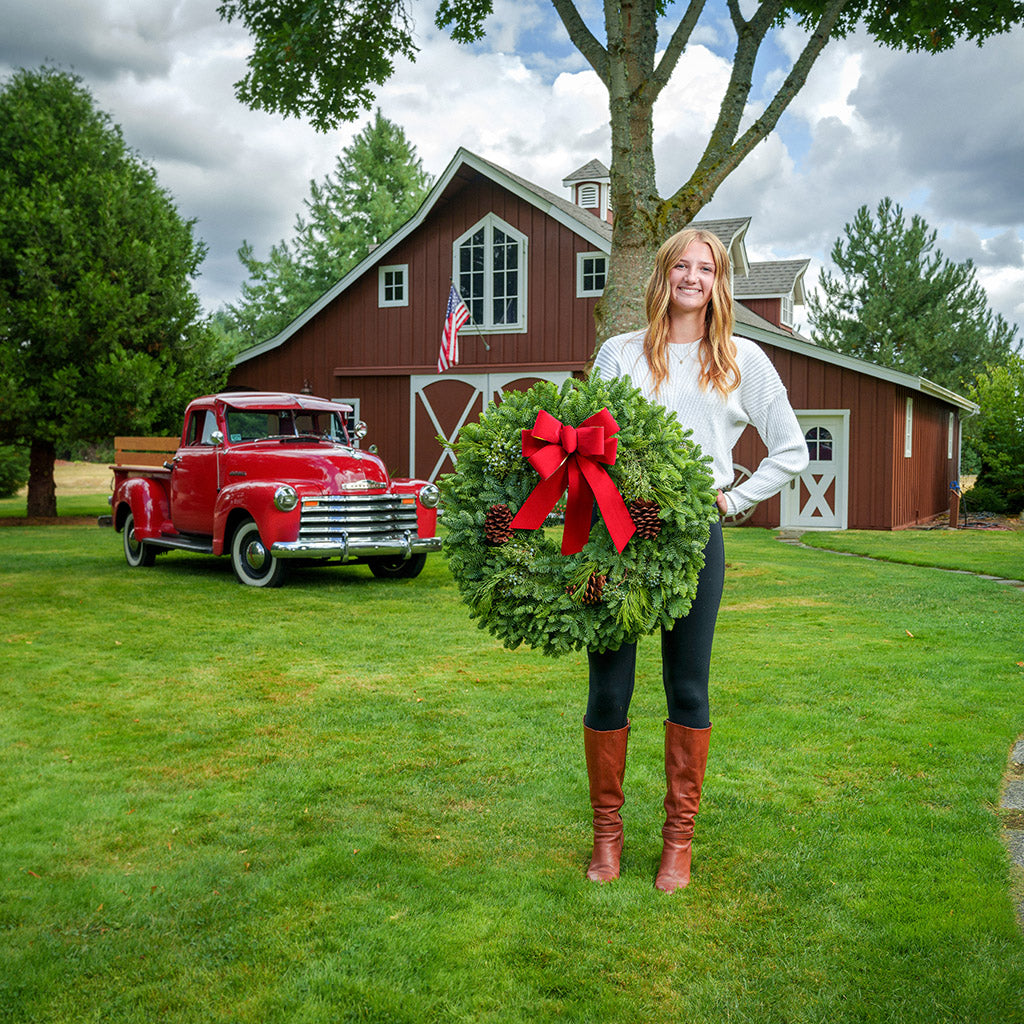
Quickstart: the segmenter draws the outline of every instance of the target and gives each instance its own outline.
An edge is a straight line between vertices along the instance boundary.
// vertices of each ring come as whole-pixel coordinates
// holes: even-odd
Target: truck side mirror
[[[353,431],[355,438],[360,440],[366,436],[369,431],[365,422],[360,420],[355,423]]]
[[[222,432],[218,430],[216,430],[210,433],[209,440],[215,446],[221,446],[224,442],[224,436]]]

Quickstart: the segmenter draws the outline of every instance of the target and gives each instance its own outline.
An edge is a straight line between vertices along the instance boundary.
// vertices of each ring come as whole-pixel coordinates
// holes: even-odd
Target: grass
[[[912,530],[891,532],[850,530],[838,532],[806,532],[800,540],[808,545],[902,563],[967,571],[1024,581],[1024,530],[944,530],[922,531]]]
[[[49,526],[0,530],[0,700],[5,710],[0,727],[0,1020],[15,1022],[577,1022],[1024,1022],[1024,937],[1016,924],[998,800],[1010,744],[1024,730],[1022,593],[973,578],[792,548],[760,530],[727,531],[728,578],[715,653],[712,750],[690,888],[669,898],[651,888],[660,844],[662,715],[656,641],[642,644],[626,784],[627,843],[620,881],[597,887],[583,880],[590,835],[581,731],[586,679],[583,657],[551,661],[529,651],[505,652],[467,619],[442,559],[433,558],[417,581],[378,582],[362,567],[302,571],[280,592],[251,591],[236,584],[226,561],[172,552],[150,569],[128,570],[112,530]]]

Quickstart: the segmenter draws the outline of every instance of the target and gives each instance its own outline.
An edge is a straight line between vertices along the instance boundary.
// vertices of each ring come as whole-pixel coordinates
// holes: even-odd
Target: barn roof
[[[745,275],[734,274],[733,293],[737,299],[772,298],[793,295],[795,303],[802,304],[804,299],[803,284],[803,277],[810,263],[809,259],[755,262],[749,263],[749,272]]]
[[[610,179],[610,171],[600,160],[593,159],[563,179],[563,185],[567,186],[577,181],[605,181]]]
[[[484,175],[560,222],[603,252],[610,252],[612,226],[589,211],[488,160],[460,147],[415,214],[391,236],[373,250],[337,283],[275,336],[238,354],[232,362],[236,365],[279,347],[417,229],[440,202],[453,198],[477,174]],[[978,406],[968,400],[926,380],[823,348],[785,332],[737,302],[734,316],[744,336],[894,383],[935,396],[972,413],[978,411]],[[750,217],[693,222],[694,226],[713,232],[721,239],[733,259],[734,273],[742,268],[749,277],[744,240]],[[809,261],[782,261],[805,264]]]

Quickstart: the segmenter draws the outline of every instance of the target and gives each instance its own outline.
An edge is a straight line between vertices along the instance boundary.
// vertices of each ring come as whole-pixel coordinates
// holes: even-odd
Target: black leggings
[[[675,622],[671,629],[662,629],[662,667],[669,722],[701,730],[710,726],[709,700],[708,696],[710,661],[715,624],[723,590],[725,562],[721,525],[714,521],[705,551],[705,563],[700,573],[696,595],[688,614]],[[622,729],[627,723],[627,714],[635,683],[636,643],[631,643],[603,653],[589,651],[589,692],[585,723],[591,729],[601,731]]]

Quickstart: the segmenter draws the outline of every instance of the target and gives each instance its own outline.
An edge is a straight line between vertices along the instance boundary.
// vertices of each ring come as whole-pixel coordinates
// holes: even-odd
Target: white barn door
[[[846,529],[848,520],[849,410],[808,410],[795,413],[807,443],[810,460],[807,469],[782,492],[781,511],[781,527],[828,530]]]
[[[491,400],[498,400],[506,388],[525,389],[542,378],[560,385],[572,374],[566,372],[530,372],[529,367],[521,371],[485,374],[466,374],[452,373],[412,376],[410,380],[410,462],[413,476],[433,480],[440,474],[454,470],[454,457],[450,450],[442,448],[435,439],[439,436],[453,442],[464,423],[478,417]]]

